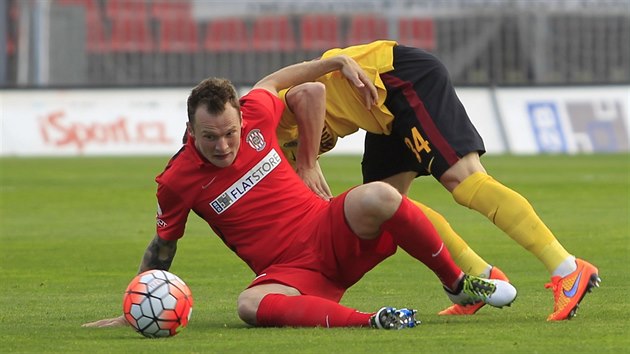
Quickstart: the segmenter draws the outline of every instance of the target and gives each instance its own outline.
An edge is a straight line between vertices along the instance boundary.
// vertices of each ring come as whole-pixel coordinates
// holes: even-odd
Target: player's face
[[[218,115],[212,115],[208,113],[205,107],[198,107],[195,113],[195,122],[192,128],[188,122],[189,133],[194,136],[196,148],[209,162],[218,167],[228,167],[233,163],[240,147],[241,127],[241,119],[240,112],[227,103],[224,112]]]

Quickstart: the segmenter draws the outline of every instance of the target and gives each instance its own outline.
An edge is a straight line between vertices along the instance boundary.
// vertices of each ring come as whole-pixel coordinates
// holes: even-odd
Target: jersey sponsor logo
[[[266,141],[265,143],[264,137],[259,129],[254,129],[248,133],[246,139],[246,140],[251,147],[257,151],[262,151],[266,145]]]
[[[247,194],[257,184],[277,167],[281,161],[281,157],[275,149],[273,149],[242,177],[223,192],[209,204],[217,214],[221,214],[230,207],[238,200]]]

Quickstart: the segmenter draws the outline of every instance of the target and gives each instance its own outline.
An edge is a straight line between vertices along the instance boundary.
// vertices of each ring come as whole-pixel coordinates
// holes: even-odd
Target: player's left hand
[[[121,316],[113,318],[104,319],[96,321],[83,324],[82,327],[117,327],[129,325],[129,324],[125,318],[125,317],[121,315]]]
[[[374,84],[370,79],[362,68],[351,58],[347,57],[347,59],[340,71],[360,92],[364,99],[365,107],[369,110],[377,104],[378,94],[377,90]]]
[[[318,162],[317,161],[313,168],[307,168],[296,166],[296,171],[297,173],[307,186],[321,198],[325,200],[329,200],[333,197],[322,171]]]

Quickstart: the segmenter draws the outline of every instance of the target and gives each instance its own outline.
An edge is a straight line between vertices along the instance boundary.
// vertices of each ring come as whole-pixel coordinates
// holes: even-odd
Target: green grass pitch
[[[372,353],[409,352],[444,353],[480,352],[487,353],[626,352],[630,346],[629,262],[630,258],[629,208],[630,154],[551,156],[485,156],[481,159],[492,176],[526,196],[563,245],[572,253],[599,266],[603,286],[585,297],[576,319],[551,324],[545,321],[553,306],[551,290],[543,288],[549,277],[543,265],[480,215],[455,203],[445,189],[430,177],[417,178],[410,195],[442,213],[470,245],[489,262],[502,268],[520,292],[512,307],[499,310],[486,307],[473,317],[442,317],[435,314],[450,304],[433,273],[401,251],[365,276],[363,280],[347,292],[341,303],[366,311],[373,311],[384,305],[417,307],[422,324],[417,328],[401,331],[379,331],[366,328],[249,328],[236,317],[236,297],[250,281],[253,275],[194,214],[190,216],[186,237],[181,240],[171,271],[183,278],[192,288],[195,304],[190,325],[176,337],[152,340],[143,338],[128,328],[93,329],[80,327],[82,323],[120,314],[123,290],[136,272],[143,252],[154,233],[155,195],[154,178],[168,161],[166,157],[1,158],[0,167],[0,352],[155,353]],[[327,156],[320,159],[334,193],[338,193],[360,182],[360,158],[356,156]]]

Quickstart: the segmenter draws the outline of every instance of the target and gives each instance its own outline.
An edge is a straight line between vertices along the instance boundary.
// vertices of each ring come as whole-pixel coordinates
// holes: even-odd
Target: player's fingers
[[[364,102],[365,106],[368,110],[372,108],[376,104],[378,96],[378,92],[375,86],[369,78],[365,74],[361,72],[359,76],[362,83],[362,85],[359,89],[364,97]]]
[[[370,110],[373,108],[372,107],[376,105],[376,99],[373,93],[370,88],[367,86],[361,90],[361,94],[363,97],[363,102],[366,109]]]
[[[357,74],[349,78],[352,83],[355,87],[360,90],[365,87],[365,83],[363,81],[360,76],[360,73]]]
[[[366,109],[370,110],[372,107],[374,102],[371,93],[367,87],[364,91],[365,91],[364,96],[364,102]]]
[[[369,86],[368,84],[369,91],[370,89],[371,99],[371,106],[373,106],[377,105],[378,101],[378,92],[376,87],[371,81]]]
[[[365,85],[367,92],[368,98],[367,102],[368,104],[367,108],[369,109],[377,104],[378,94],[377,88],[369,78],[365,77],[366,81]]]
[[[309,181],[304,181],[307,187],[314,192],[317,196],[321,198],[322,196],[321,192],[318,187],[317,184],[317,183]]]
[[[325,197],[325,199],[331,199],[332,197],[332,193],[328,185],[325,180],[321,182],[322,188],[322,192]]]
[[[329,199],[328,198],[324,190],[320,188],[317,188],[315,191],[316,194],[321,198],[325,200]]]
[[[83,324],[82,327],[93,327],[91,328],[100,327],[112,327],[123,326],[127,324],[126,320],[122,316],[117,318],[105,319],[96,321]]]
[[[322,186],[321,183],[314,183],[310,185],[309,186],[309,187],[316,195],[325,200],[331,199],[330,198],[330,197],[326,191]]]
[[[316,189],[316,194],[321,198],[328,201],[329,197],[325,190],[318,186],[317,191]]]
[[[82,327],[101,327],[106,326],[106,324],[107,322],[103,320],[98,320],[100,321],[96,321],[88,323],[83,324]]]

